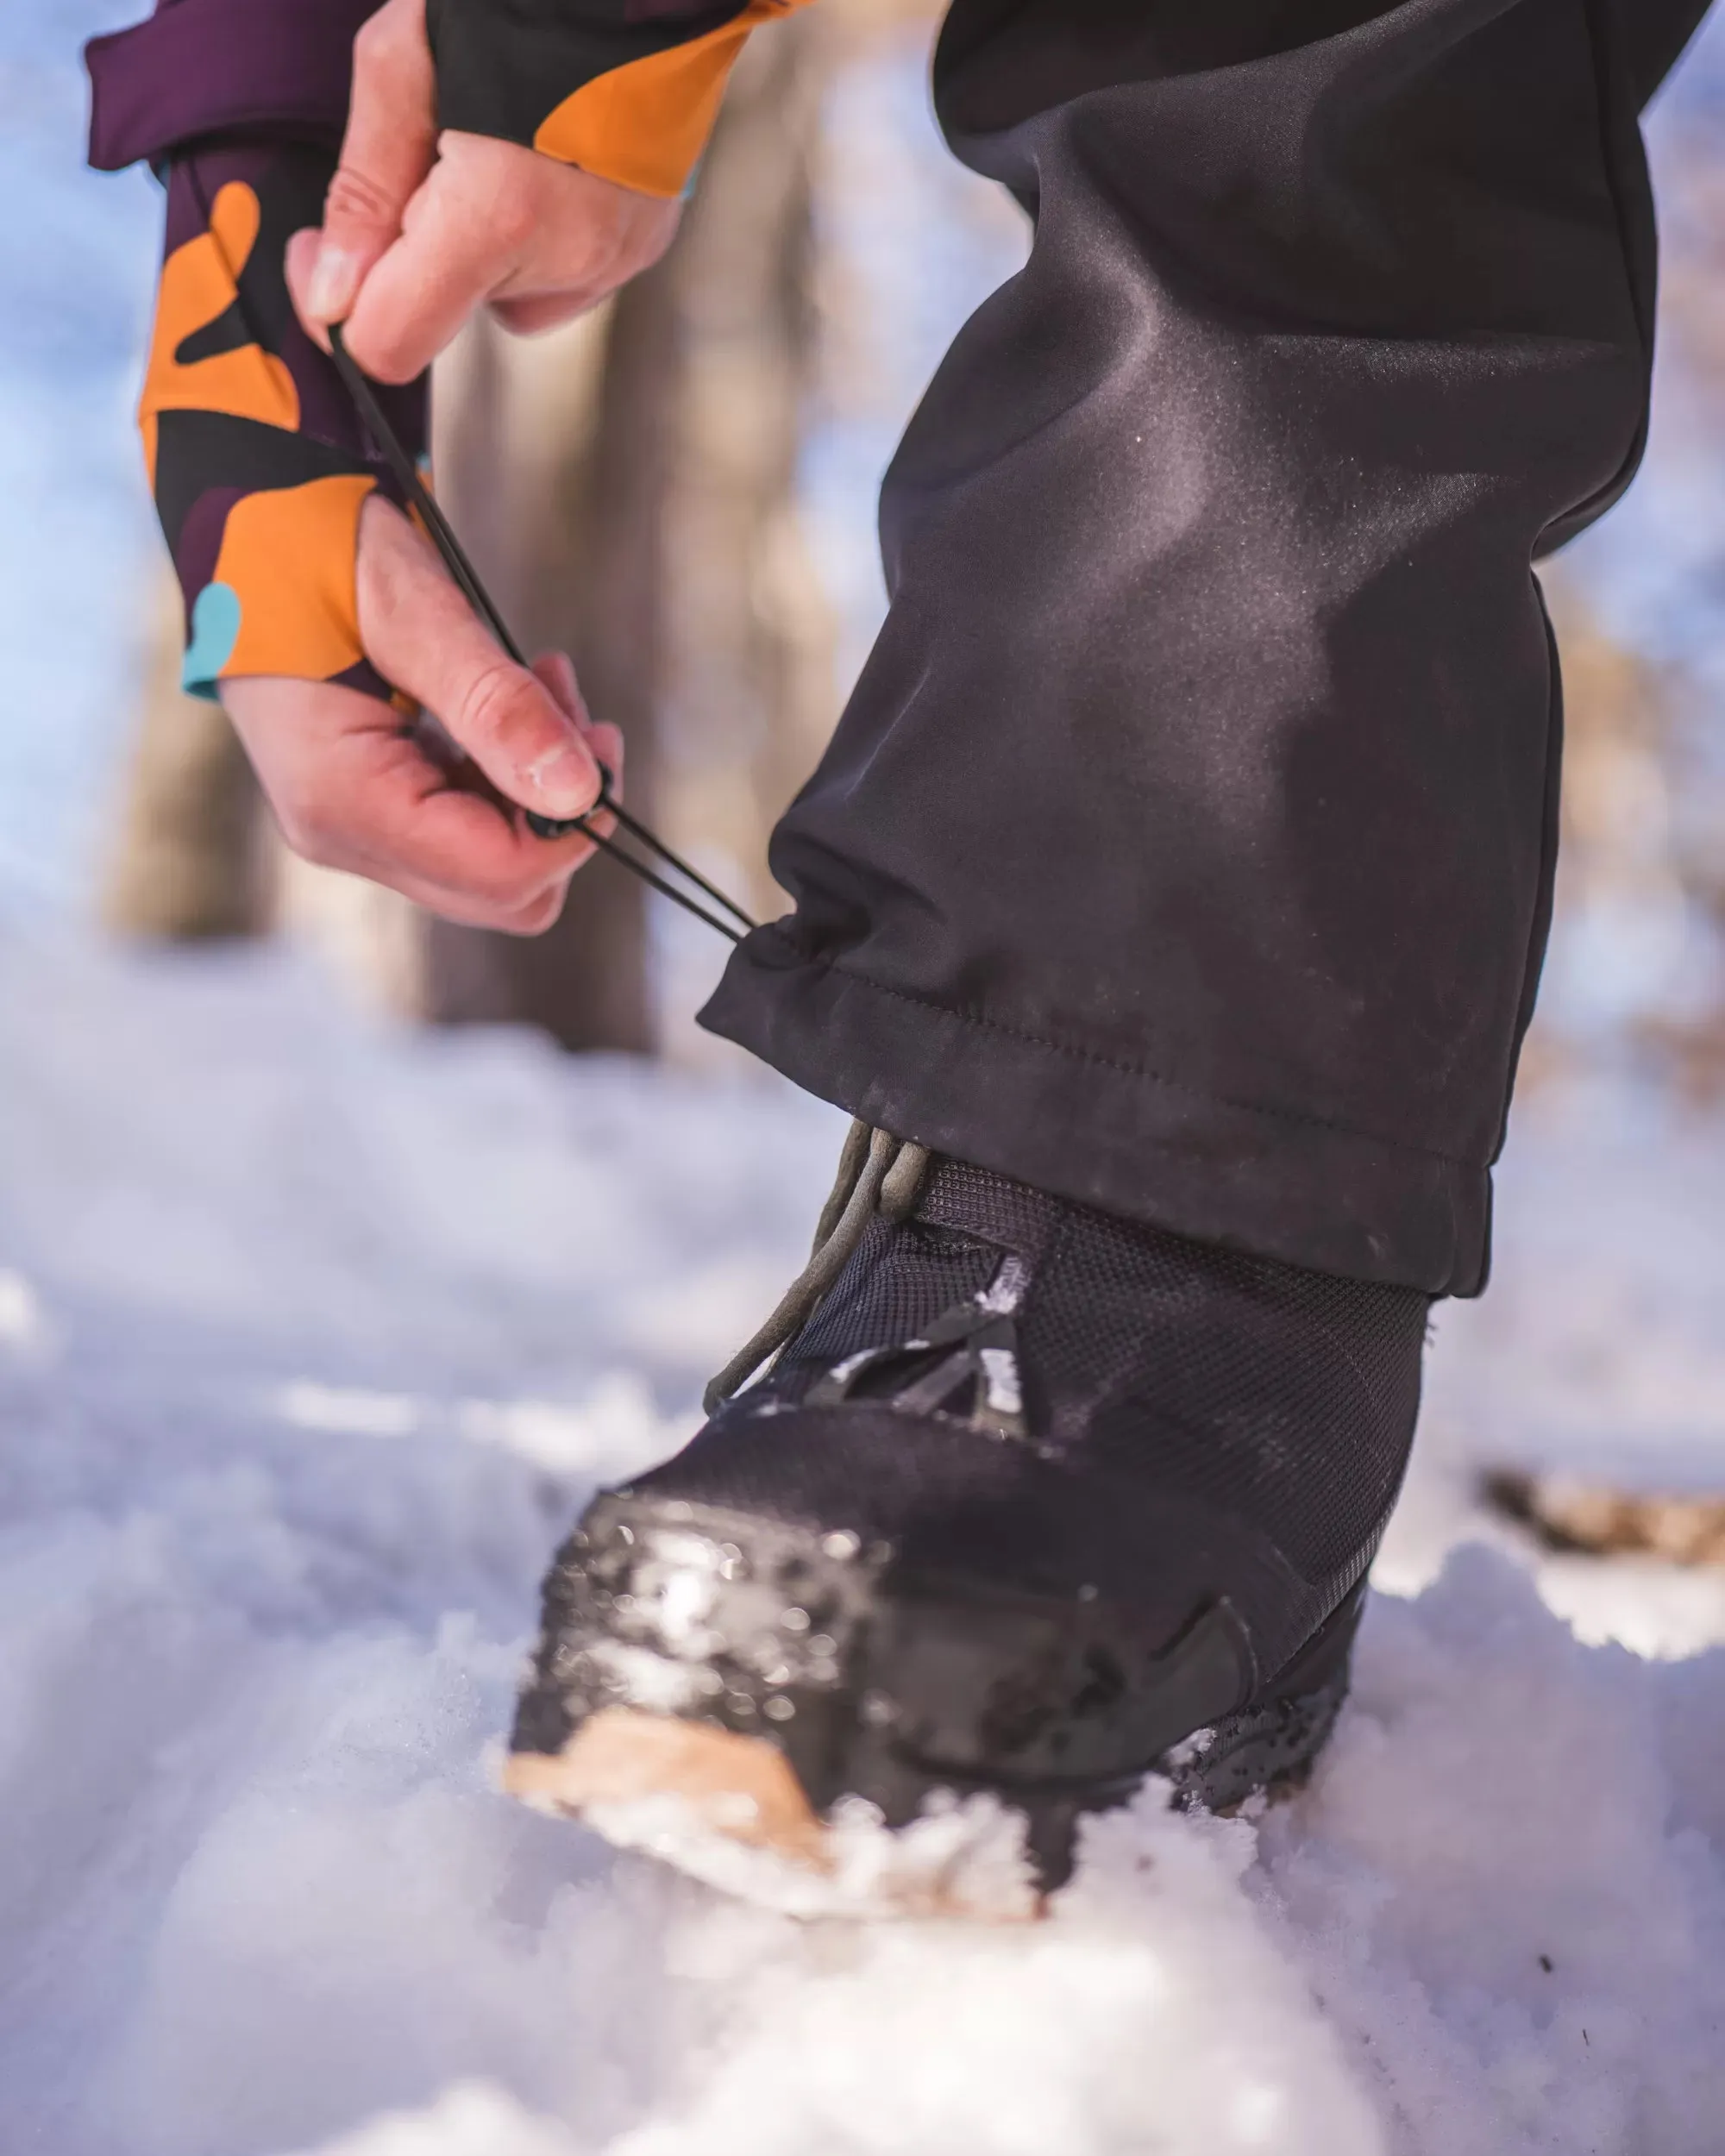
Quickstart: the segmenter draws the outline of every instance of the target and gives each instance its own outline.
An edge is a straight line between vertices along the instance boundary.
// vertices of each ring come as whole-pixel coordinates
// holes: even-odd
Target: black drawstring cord
[[[347,351],[340,326],[332,323],[328,330],[332,357],[367,429],[455,581],[508,655],[524,668],[530,662],[490,597],[437,503],[422,482],[415,465],[390,424],[370,382]],[[741,943],[742,933],[614,840],[591,829],[589,818],[604,811],[667,865],[748,931],[758,925],[747,912],[624,809],[612,794],[612,774],[601,764],[601,791],[593,808],[580,818],[555,820],[524,809],[528,827],[538,837],[552,839],[578,830],[650,887],[733,943]]]

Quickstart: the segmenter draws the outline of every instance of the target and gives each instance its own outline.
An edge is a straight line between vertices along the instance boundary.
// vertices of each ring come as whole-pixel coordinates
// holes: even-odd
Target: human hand
[[[543,931],[558,918],[569,878],[595,849],[583,835],[543,840],[527,830],[523,807],[555,819],[583,815],[599,797],[602,763],[620,781],[624,744],[616,729],[588,719],[568,657],[550,654],[527,670],[511,662],[478,620],[422,536],[393,505],[373,494],[361,512],[357,572],[359,625],[367,655],[380,672],[436,718],[411,723],[385,702],[332,683],[264,676],[223,680],[219,690],[290,847],[310,862],[364,875],[453,920],[527,936]]]
[[[344,322],[349,350],[369,375],[395,384],[415,379],[480,306],[488,304],[506,327],[522,334],[548,329],[582,313],[659,258],[674,235],[681,204],[638,192],[512,142],[436,128],[434,74],[422,0],[389,0],[357,33],[349,119],[321,229],[296,233],[287,250],[288,282],[303,323],[320,342],[330,322]]]

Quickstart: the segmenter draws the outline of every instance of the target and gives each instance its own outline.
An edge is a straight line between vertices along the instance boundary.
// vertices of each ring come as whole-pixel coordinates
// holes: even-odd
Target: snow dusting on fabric
[[[1521,1365],[1488,1304],[1446,1317],[1422,1459],[1383,1575],[1361,1646],[1355,1697],[1309,1789],[1247,1819],[1175,1819],[1156,1800],[1092,1827],[1080,1876],[1044,1924],[806,1922],[743,1905],[501,1799],[492,1781],[543,1562],[592,1483],[668,1449],[692,1424],[698,1387],[794,1265],[839,1135],[835,1116],[779,1088],[561,1058],[505,1033],[413,1037],[356,1018],[287,956],[135,961],[0,943],[0,2067],[7,2148],[64,2156],[1713,2156],[1725,2103],[1725,1665],[1717,1603],[1667,1608],[1630,1580],[1584,1610],[1590,1645],[1557,1614],[1569,1572],[1470,1541],[1468,1434],[1494,1401],[1493,1448],[1514,1438],[1519,1385],[1549,1455],[1563,1347],[1537,1330]],[[1565,1248],[1610,1326],[1610,1269],[1559,1214],[1577,1135],[1531,1115],[1522,1169],[1511,1176],[1501,1294],[1514,1309]],[[1653,1131],[1631,1175],[1649,1188],[1667,1142]],[[1705,1189],[1674,1153],[1667,1202]],[[1620,1238],[1620,1307],[1639,1291]],[[1638,1392],[1619,1371],[1626,1438]]]

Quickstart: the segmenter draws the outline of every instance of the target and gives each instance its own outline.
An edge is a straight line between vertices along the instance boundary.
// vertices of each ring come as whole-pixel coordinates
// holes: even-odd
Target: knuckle
[[[627,274],[637,274],[657,263],[666,254],[678,229],[681,204],[671,205],[672,215],[643,216],[633,221],[627,234],[620,240],[618,250]]]
[[[461,700],[461,736],[472,747],[506,750],[519,739],[524,725],[530,722],[534,706],[518,669],[500,660],[484,668],[470,680]]]
[[[378,73],[392,69],[411,53],[411,22],[400,9],[387,5],[368,17],[355,34],[353,43],[355,70]]]
[[[509,933],[524,939],[542,936],[555,924],[561,911],[562,895],[561,891],[550,894],[517,916],[509,926]]]
[[[355,225],[395,227],[398,208],[386,187],[350,162],[340,164],[332,179],[326,197],[325,220]]]
[[[513,180],[499,190],[490,204],[487,221],[492,242],[505,254],[518,252],[533,239],[539,222],[539,208],[528,186]]]
[[[285,843],[295,855],[314,866],[324,868],[344,867],[350,850],[343,822],[326,788],[307,777],[285,793],[276,792],[273,800],[276,818]]]
[[[480,873],[474,880],[474,895],[505,916],[515,918],[543,894],[541,876],[522,863],[503,862]]]
[[[403,338],[364,327],[348,332],[347,343],[351,355],[366,373],[376,381],[397,386],[414,380],[423,369],[424,362],[405,344]]]
[[[516,881],[495,875],[469,875],[464,881],[462,896],[469,918],[479,924],[502,932],[511,932],[532,895]]]
[[[332,825],[318,807],[308,804],[278,810],[283,836],[292,852],[310,865],[322,868],[340,867],[342,849]]]

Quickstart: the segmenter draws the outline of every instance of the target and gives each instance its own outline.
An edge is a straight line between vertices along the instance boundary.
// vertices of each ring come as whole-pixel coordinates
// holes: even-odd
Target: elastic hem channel
[[[771,925],[744,939],[699,1018],[703,1026],[749,1049],[794,1081],[875,1126],[1063,1197],[1201,1240],[1348,1277],[1445,1295],[1477,1294],[1485,1278],[1490,1216],[1489,1170],[1295,1112],[1227,1101],[1095,1054],[900,993],[799,952],[783,931]]]

